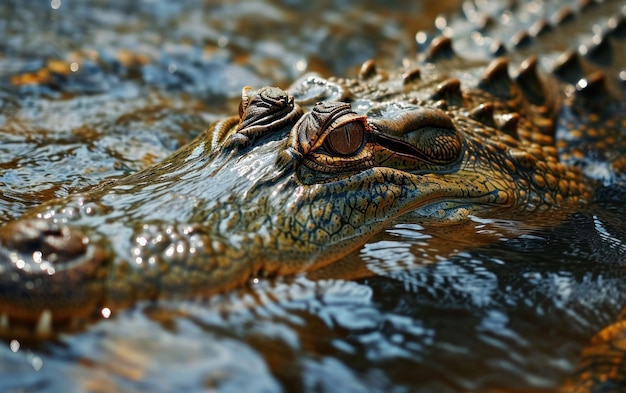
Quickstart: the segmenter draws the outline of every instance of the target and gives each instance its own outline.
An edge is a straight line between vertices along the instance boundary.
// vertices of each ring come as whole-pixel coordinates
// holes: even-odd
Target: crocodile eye
[[[326,137],[324,144],[325,148],[330,152],[342,156],[349,156],[359,151],[363,147],[365,139],[365,132],[364,125],[360,122],[352,122],[340,126],[330,132]]]

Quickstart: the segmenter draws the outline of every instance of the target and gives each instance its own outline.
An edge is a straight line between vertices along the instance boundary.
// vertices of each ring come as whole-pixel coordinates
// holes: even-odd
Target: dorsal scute
[[[491,127],[497,127],[494,118],[494,104],[489,102],[487,103],[482,103],[477,107],[471,110],[469,116],[473,119]]]
[[[566,82],[574,84],[583,76],[583,72],[579,55],[577,51],[573,50],[568,50],[558,57],[552,70],[552,73],[562,80]]]
[[[511,86],[512,82],[508,70],[508,60],[504,57],[499,57],[491,62],[484,71],[478,84],[478,87],[495,95],[503,99],[507,99],[511,97]]]
[[[358,73],[358,78],[361,80],[365,80],[369,79],[373,77],[377,74],[377,68],[375,60],[371,59],[364,61]]]
[[[573,106],[586,110],[589,110],[595,112],[600,111],[604,108],[609,105],[612,98],[606,84],[606,78],[603,72],[597,71],[581,79],[576,83],[575,90],[575,94],[573,102]]]
[[[432,40],[426,52],[425,57],[425,62],[437,62],[445,59],[449,59],[455,56],[452,41],[449,37],[441,35],[437,37]]]
[[[463,99],[460,80],[456,78],[451,78],[439,83],[434,93],[432,94],[431,99],[435,101],[444,100],[448,103],[452,105],[461,106]]]
[[[538,60],[535,54],[522,62],[518,69],[515,79],[527,100],[534,105],[545,105],[547,97],[547,92],[541,79],[538,72]]]

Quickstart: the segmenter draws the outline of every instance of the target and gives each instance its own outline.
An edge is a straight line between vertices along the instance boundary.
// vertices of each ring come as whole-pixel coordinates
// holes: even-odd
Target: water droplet
[[[440,31],[445,29],[447,26],[447,21],[445,17],[443,16],[438,16],[435,20],[435,24],[436,28],[440,30]]]
[[[228,39],[226,36],[220,36],[217,41],[217,43],[220,48],[223,48],[227,45],[229,40]]]
[[[136,243],[140,245],[142,247],[146,247],[148,243],[148,239],[144,236],[138,236],[136,239]]]
[[[34,251],[32,255],[32,258],[34,262],[39,264],[40,263],[43,261],[42,256],[43,256],[41,251]]]
[[[12,352],[16,353],[20,349],[20,345],[19,341],[15,340],[11,340],[9,346]]]
[[[112,312],[109,308],[105,307],[101,309],[101,315],[106,319],[107,319],[111,316]]]
[[[296,70],[300,72],[305,71],[308,65],[307,61],[305,59],[301,59],[295,62],[295,66]]]
[[[416,33],[416,38],[415,36],[416,42],[420,45],[422,45],[426,43],[428,38],[427,34],[425,32],[421,32]]]
[[[43,360],[38,356],[33,356],[31,363],[32,366],[35,371],[39,371],[42,368],[43,364]]]

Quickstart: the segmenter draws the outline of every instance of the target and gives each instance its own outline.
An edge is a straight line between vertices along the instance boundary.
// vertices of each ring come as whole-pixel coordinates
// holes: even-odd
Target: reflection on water
[[[237,292],[198,301],[143,303],[77,333],[62,335],[52,342],[34,343],[16,338],[0,342],[0,391],[117,391],[121,392],[218,390],[227,392],[320,391],[402,391],[447,392],[504,389],[529,392],[552,389],[574,370],[580,351],[594,333],[614,321],[626,301],[622,263],[626,260],[626,218],[622,204],[591,206],[569,218],[540,223],[476,219],[461,227],[424,229],[406,219],[380,234],[343,263],[314,275],[278,279],[258,278]],[[242,85],[287,84],[305,71],[344,75],[354,71],[360,62],[374,56],[393,65],[415,50],[412,38],[416,30],[429,27],[441,9],[383,1],[355,2],[254,1],[238,4],[204,1],[81,2],[55,0],[51,2],[11,1],[0,4],[0,144],[0,222],[19,216],[28,206],[150,165],[184,144],[218,116],[235,111]]]
[[[539,388],[551,389],[573,371],[581,350],[595,332],[614,321],[626,301],[626,287],[621,264],[626,256],[625,216],[611,205],[594,213],[584,212],[554,227],[529,230],[520,224],[496,222],[492,230],[501,240],[459,252],[449,250],[460,246],[455,238],[441,238],[405,223],[400,223],[360,250],[360,266],[375,271],[377,275],[352,281],[304,277],[254,280],[248,288],[207,300],[140,305],[93,326],[82,333],[62,336],[57,342],[34,345],[24,342],[16,351],[14,342],[0,347],[1,388],[29,387],[34,390],[58,391],[69,388],[92,391],[163,391],[217,388],[221,391],[376,391],[421,389],[440,392],[473,391],[510,388],[531,392]]]

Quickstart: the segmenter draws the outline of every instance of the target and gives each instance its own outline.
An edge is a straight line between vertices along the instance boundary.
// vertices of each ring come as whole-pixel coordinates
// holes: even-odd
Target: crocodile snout
[[[86,253],[88,246],[89,240],[86,236],[79,232],[71,230],[68,226],[58,224],[42,219],[34,219],[32,220],[18,220],[7,225],[0,233],[0,244],[10,251],[9,257],[13,256],[13,260],[21,256],[25,268],[25,259],[32,259],[32,262],[40,266],[44,261],[54,265],[66,264]]]

